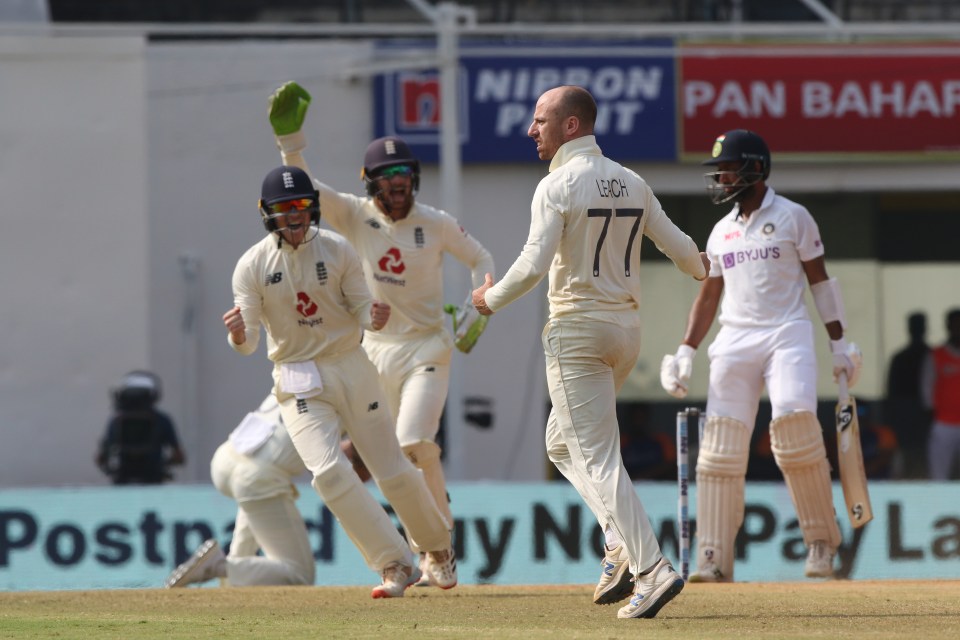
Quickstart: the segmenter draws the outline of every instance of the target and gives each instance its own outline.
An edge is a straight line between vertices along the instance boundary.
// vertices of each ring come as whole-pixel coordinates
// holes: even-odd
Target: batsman
[[[495,273],[491,253],[446,212],[415,201],[421,179],[421,165],[404,140],[391,136],[373,140],[366,149],[361,172],[364,195],[341,193],[314,178],[324,221],[348,240],[360,256],[367,284],[374,297],[391,305],[391,320],[379,333],[365,333],[362,345],[378,370],[397,429],[397,437],[406,456],[421,472],[450,529],[454,526],[436,437],[448,391],[452,347],[469,352],[487,324],[469,303],[457,312],[454,337],[447,331],[443,289],[443,261],[447,253],[471,270],[472,289],[483,283],[485,273]],[[269,97],[269,117],[284,164],[299,167],[312,176],[302,153],[307,144],[303,124],[312,96],[296,82],[286,82]],[[359,384],[376,384],[376,381],[355,381]]]
[[[719,307],[720,329],[709,349],[709,384],[705,425],[701,436],[696,472],[697,565],[690,581],[727,582],[734,580],[734,541],[744,517],[745,473],[761,393],[765,385],[772,407],[770,436],[773,453],[790,493],[808,551],[804,575],[814,578],[832,578],[834,558],[841,539],[832,497],[831,478],[822,429],[817,418],[817,365],[814,347],[814,328],[804,303],[805,288],[809,285],[815,307],[829,335],[835,382],[844,377],[851,387],[857,382],[862,360],[856,345],[845,340],[845,309],[837,280],[829,277],[825,266],[824,249],[816,222],[806,208],[776,193],[766,182],[771,172],[771,154],[765,141],[755,132],[739,129],[718,136],[706,164],[716,168],[704,176],[708,193],[715,204],[734,202],[733,208],[714,227],[705,248],[711,262],[709,274],[691,308],[684,337],[675,354],[663,356],[660,381],[667,392],[678,398],[685,398],[696,352],[709,330]]]

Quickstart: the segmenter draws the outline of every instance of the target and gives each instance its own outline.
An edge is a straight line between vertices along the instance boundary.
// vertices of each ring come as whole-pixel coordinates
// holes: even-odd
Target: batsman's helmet
[[[739,162],[742,166],[735,172],[740,179],[735,185],[721,184],[720,175],[725,172],[716,171],[704,174],[708,190],[714,203],[722,203],[733,199],[757,183],[770,177],[771,159],[768,146],[762,138],[754,132],[742,129],[735,129],[722,134],[715,140],[709,160],[703,161],[703,165],[714,166],[727,162]],[[731,186],[741,187],[730,191]],[[757,171],[756,163],[761,165]]]
[[[276,216],[285,214],[275,212],[271,207],[280,203],[298,200],[311,200],[312,204],[309,208],[311,225],[315,226],[319,225],[320,217],[319,192],[314,186],[308,174],[300,168],[292,166],[280,166],[270,171],[264,179],[262,184],[259,208],[263,224],[268,232],[277,232]]]
[[[373,140],[368,146],[365,153],[361,176],[369,195],[375,195],[380,191],[376,183],[376,179],[383,170],[392,166],[405,165],[412,167],[412,188],[414,193],[418,192],[420,177],[420,164],[418,159],[414,156],[407,143],[401,138],[394,136],[387,136]]]

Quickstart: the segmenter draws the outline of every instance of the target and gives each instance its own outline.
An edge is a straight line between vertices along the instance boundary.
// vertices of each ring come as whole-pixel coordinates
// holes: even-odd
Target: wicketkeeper
[[[372,141],[365,152],[361,174],[366,195],[343,194],[314,179],[325,221],[350,242],[360,256],[366,281],[374,297],[392,306],[391,321],[381,331],[364,335],[363,347],[379,371],[403,451],[423,475],[451,530],[453,523],[441,460],[441,449],[435,442],[448,391],[451,354],[454,343],[462,352],[469,352],[487,323],[468,303],[456,314],[455,341],[445,327],[442,265],[447,252],[471,270],[472,288],[483,282],[485,273],[494,273],[493,256],[448,213],[415,201],[420,182],[420,164],[404,140],[397,137],[385,137]],[[310,173],[302,154],[307,142],[302,126],[312,97],[296,82],[286,82],[269,97],[269,117],[284,164],[296,166]]]
[[[794,504],[808,552],[804,574],[809,577],[832,577],[833,559],[841,539],[832,498],[832,486],[821,426],[817,420],[816,388],[817,368],[812,324],[802,298],[807,284],[830,339],[835,380],[844,371],[852,387],[861,371],[859,350],[844,339],[845,313],[838,282],[828,276],[818,227],[806,208],[779,195],[765,184],[771,169],[770,151],[760,135],[746,130],[731,130],[716,139],[708,164],[717,169],[704,175],[713,203],[735,202],[734,208],[715,225],[705,249],[711,261],[710,272],[692,306],[684,338],[675,355],[664,356],[661,368],[661,384],[673,397],[685,398],[697,348],[708,332],[719,306],[721,329],[709,349],[710,371],[706,421],[697,459],[697,568],[690,581],[732,581],[734,577],[734,540],[744,518],[744,490],[750,443],[762,390],[765,385],[772,405],[771,442],[776,462],[782,472]]]

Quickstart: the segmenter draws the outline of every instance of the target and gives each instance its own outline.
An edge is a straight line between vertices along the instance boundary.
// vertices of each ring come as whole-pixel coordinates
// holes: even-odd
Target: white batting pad
[[[750,430],[740,421],[726,417],[708,416],[700,442],[696,471],[698,564],[701,568],[705,562],[713,562],[721,572],[724,580],[733,580],[734,568],[734,542],[744,516],[744,485],[749,453]]]
[[[832,489],[829,464],[827,460],[821,428],[814,414],[807,412],[793,412],[774,419],[770,424],[771,446],[777,463],[783,474],[796,509],[804,541],[808,545],[817,540],[823,540],[833,547],[837,547],[841,539],[832,498]]]

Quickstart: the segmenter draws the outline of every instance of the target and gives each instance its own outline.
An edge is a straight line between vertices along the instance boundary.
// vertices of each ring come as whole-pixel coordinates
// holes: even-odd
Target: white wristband
[[[276,136],[277,147],[285,154],[300,152],[304,150],[307,145],[304,131],[300,130],[287,135]]]
[[[688,357],[692,359],[695,355],[696,349],[686,344],[681,344],[678,348],[675,356],[679,358],[684,357]]]
[[[845,328],[845,310],[838,282],[834,277],[815,284],[810,287],[815,306],[824,324],[836,321],[840,321],[841,327]]]

